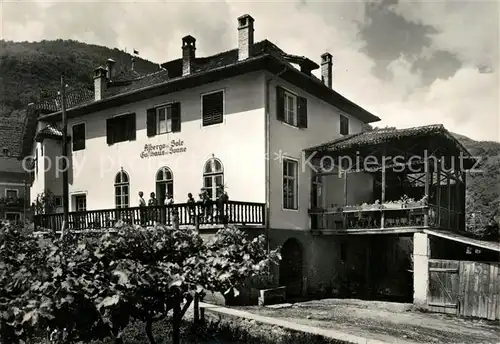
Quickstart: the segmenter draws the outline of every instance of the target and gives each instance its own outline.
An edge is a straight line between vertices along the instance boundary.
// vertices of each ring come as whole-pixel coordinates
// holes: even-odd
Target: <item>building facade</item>
[[[219,186],[224,186],[231,199],[271,204],[270,227],[288,229],[307,228],[311,176],[303,163],[303,149],[346,134],[360,132],[365,124],[379,119],[339,95],[332,88],[332,61],[330,53],[322,56],[321,81],[310,73],[319,66],[308,59],[286,54],[268,41],[253,43],[253,17],[244,16],[238,19],[239,43],[238,49],[211,57],[195,58],[195,39],[190,36],[183,38],[182,59],[163,63],[164,69],[136,80],[115,81],[113,61],[107,61],[107,67],[96,69],[93,98],[68,110],[68,133],[71,137],[69,179],[70,211],[105,209],[138,206],[138,192],[142,191],[146,198],[153,191],[162,202],[167,193],[171,193],[176,203],[186,202],[188,192],[196,197],[202,187],[208,189],[209,194],[215,196]],[[60,126],[56,113],[47,113],[38,117],[37,139],[33,146],[35,159],[35,179],[32,187],[33,197],[49,190],[57,197],[57,210],[61,210],[59,198],[62,194],[61,161],[57,161],[61,153]],[[236,68],[262,56],[270,56],[270,51],[281,55],[275,63],[282,70],[279,77],[273,71],[277,66],[260,64],[245,70],[235,70],[234,76],[215,76],[189,86],[172,87],[155,96],[146,95],[133,100],[125,99],[109,106],[94,107],[107,104],[138,86],[145,88],[178,83],[201,74],[222,72],[217,67],[210,69],[214,61],[227,59],[225,69]],[[354,108],[353,114],[338,108],[332,98],[337,98],[340,106]],[[306,90],[309,82],[317,90],[312,94]],[[294,80],[297,73],[302,80]]]
[[[268,237],[272,246],[300,245],[300,257],[284,257],[289,267],[278,270],[276,276],[297,295],[319,291],[333,280],[340,264],[350,255],[357,263],[356,250],[344,251],[342,238],[313,236],[311,230],[309,210],[321,205],[340,202],[344,193],[341,178],[322,187],[324,192],[318,192],[305,150],[332,140],[363,132],[366,125],[380,119],[334,91],[332,57],[329,53],[322,54],[319,64],[305,57],[288,54],[269,41],[253,42],[254,19],[246,14],[238,19],[238,48],[209,57],[196,57],[196,40],[190,36],[183,37],[181,58],[164,63],[158,72],[142,75],[132,68],[126,73],[117,73],[114,61],[108,60],[105,66],[94,70],[94,92],[83,91],[68,96],[69,174],[69,210],[77,212],[105,209],[137,207],[139,203],[138,193],[142,191],[146,200],[153,191],[161,203],[170,193],[175,203],[185,203],[189,192],[196,198],[203,187],[214,199],[224,188],[232,200],[265,204]],[[56,98],[35,105],[30,130],[35,138],[31,145],[33,183],[31,190],[33,202],[41,195],[53,195],[53,211],[62,212],[62,140],[60,104]],[[373,182],[371,175],[363,175],[357,181],[362,189],[371,189]],[[350,201],[363,200],[366,196],[359,188],[350,191]],[[321,79],[311,73],[316,69],[320,69]],[[352,238],[363,246],[363,238]]]

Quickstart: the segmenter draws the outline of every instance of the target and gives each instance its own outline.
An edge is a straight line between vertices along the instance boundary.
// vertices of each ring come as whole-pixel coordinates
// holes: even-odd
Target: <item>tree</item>
[[[30,233],[22,234],[18,227],[5,227],[0,238],[0,289],[7,291],[0,296],[0,306],[2,337],[13,340],[28,339],[45,329],[59,334],[59,340],[65,343],[111,337],[117,343],[122,343],[122,332],[132,319],[144,322],[149,342],[156,343],[151,330],[153,323],[168,316],[170,310],[173,331],[172,335],[174,343],[179,343],[179,331],[183,315],[195,297],[208,291],[235,292],[249,277],[265,273],[267,264],[280,258],[276,250],[267,255],[264,237],[249,240],[243,232],[233,228],[223,229],[216,234],[211,242],[204,243],[196,230],[170,228],[159,226],[152,230],[147,230],[137,227],[118,225],[117,232],[104,234],[98,238],[78,237],[69,232],[63,239],[50,238],[41,244]]]

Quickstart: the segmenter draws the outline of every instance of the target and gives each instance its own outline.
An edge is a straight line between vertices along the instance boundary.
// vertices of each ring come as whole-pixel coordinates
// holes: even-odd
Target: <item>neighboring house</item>
[[[396,294],[406,300],[413,297],[412,285],[419,282],[427,258],[425,228],[462,228],[464,222],[465,166],[449,166],[449,160],[469,153],[440,125],[400,130],[394,129],[366,131],[367,125],[380,119],[339,94],[333,84],[332,55],[324,53],[319,65],[309,58],[288,54],[269,41],[253,42],[254,19],[247,15],[238,18],[238,48],[208,57],[196,57],[196,40],[189,35],[182,39],[182,58],[164,63],[158,72],[140,76],[135,71],[116,76],[114,60],[95,70],[93,92],[84,91],[68,96],[69,172],[69,226],[80,229],[103,227],[119,218],[143,221],[137,195],[142,190],[147,201],[150,192],[155,192],[161,204],[167,194],[171,194],[180,211],[180,225],[192,223],[185,203],[189,192],[196,196],[203,187],[214,200],[224,187],[229,195],[229,222],[239,224],[251,233],[261,233],[265,228],[271,246],[282,246],[282,257],[276,283],[287,286],[287,292],[291,297],[314,293],[362,295]],[[35,158],[32,197],[50,191],[62,202],[62,181],[58,158],[61,154],[61,105],[54,100],[37,105],[32,113],[27,131],[35,136],[35,143],[26,135],[25,146]],[[346,165],[321,166],[345,155],[356,161],[359,152],[363,158],[374,154],[381,162],[386,155],[400,155],[405,168],[397,172],[398,164],[376,164],[375,169],[344,172]],[[60,230],[63,216],[51,214],[37,216],[37,227]],[[428,168],[431,156],[445,162],[442,167]],[[415,287],[415,299],[421,300],[426,288]],[[320,68],[321,80],[311,73]],[[410,173],[408,167],[419,166]],[[412,276],[412,259],[416,263]]]
[[[20,158],[22,154],[21,147],[22,138],[24,131],[26,115],[26,111],[15,111],[7,116],[1,118],[0,125],[0,219],[5,219],[16,222],[22,222],[30,214],[29,191],[30,182],[29,176],[23,169],[22,162]]]

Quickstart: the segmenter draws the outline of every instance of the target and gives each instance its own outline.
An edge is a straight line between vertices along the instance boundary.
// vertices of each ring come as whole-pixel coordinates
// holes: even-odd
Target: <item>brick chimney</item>
[[[102,99],[103,99],[104,93],[106,89],[107,83],[107,71],[104,67],[100,66],[94,70],[94,90],[95,100],[98,101]]]
[[[254,43],[254,18],[247,14],[238,17],[238,60],[243,60],[251,57],[251,49]]]
[[[106,62],[106,64],[107,76],[109,80],[113,80],[111,79],[115,76],[114,69],[115,62],[113,59],[109,58]]]
[[[329,53],[325,53],[321,55],[321,77],[322,81],[327,87],[332,88],[332,77],[333,79],[332,70],[333,63],[332,59],[332,55]]]
[[[183,37],[182,42],[182,75],[185,76],[191,74],[193,71],[193,67],[195,59],[196,39],[190,35]]]

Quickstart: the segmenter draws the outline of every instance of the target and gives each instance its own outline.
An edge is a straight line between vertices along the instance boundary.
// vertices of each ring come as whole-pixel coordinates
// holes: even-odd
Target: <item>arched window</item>
[[[159,204],[164,204],[165,199],[167,194],[169,194],[173,197],[173,175],[171,170],[167,167],[161,167],[156,174],[156,194]]]
[[[205,166],[203,171],[204,187],[208,192],[210,198],[214,199],[218,197],[222,192],[222,187],[224,184],[224,173],[222,164],[217,158],[212,158],[206,162]]]
[[[123,169],[119,172],[118,172],[115,178],[115,202],[116,208],[125,208],[129,207],[129,176]]]

